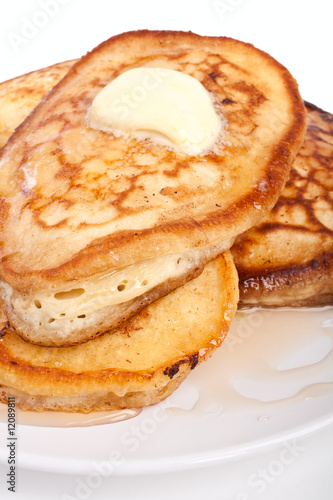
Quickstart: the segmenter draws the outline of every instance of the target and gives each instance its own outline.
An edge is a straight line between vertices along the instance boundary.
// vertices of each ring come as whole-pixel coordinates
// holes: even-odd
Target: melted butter
[[[95,97],[88,115],[88,123],[92,128],[112,133],[116,136],[129,135],[140,140],[149,139],[153,142],[173,148],[179,152],[191,155],[197,155],[205,152],[213,146],[221,129],[220,121],[209,93],[198,80],[187,74],[169,69],[138,67],[124,72],[103,88]]]
[[[93,412],[88,414],[47,411],[41,412],[23,411],[17,408],[15,409],[17,425],[45,427],[85,427],[109,424],[118,422],[134,418],[141,413],[142,409],[133,409],[117,410],[106,412]],[[1,403],[0,408],[0,423],[7,423],[8,419],[7,410],[7,406]]]

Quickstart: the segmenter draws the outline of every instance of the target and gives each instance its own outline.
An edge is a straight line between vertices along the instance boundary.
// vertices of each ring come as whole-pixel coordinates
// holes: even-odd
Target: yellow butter
[[[141,67],[126,71],[112,81],[99,92],[94,99],[88,115],[88,124],[93,128],[111,133],[117,136],[132,136],[140,140],[149,139],[156,143],[172,148],[179,152],[191,155],[202,154],[213,146],[219,133],[221,124],[210,95],[203,85],[196,79],[184,73],[174,70],[158,68]]]

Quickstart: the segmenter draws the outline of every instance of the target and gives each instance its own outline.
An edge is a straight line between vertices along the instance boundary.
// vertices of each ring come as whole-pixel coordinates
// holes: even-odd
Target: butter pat
[[[202,154],[213,146],[220,130],[220,120],[215,110],[211,96],[202,84],[196,79],[184,73],[169,69],[141,67],[126,71],[112,81],[99,92],[94,99],[88,115],[88,125],[95,129],[111,133],[117,136],[135,137],[140,140],[149,139],[154,142],[170,147],[179,152],[191,155]]]

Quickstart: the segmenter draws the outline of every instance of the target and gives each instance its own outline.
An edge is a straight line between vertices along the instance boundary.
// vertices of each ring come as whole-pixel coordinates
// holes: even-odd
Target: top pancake
[[[227,243],[223,241],[222,245],[201,249],[198,253],[188,252],[186,256],[180,254],[159,258],[141,262],[139,266],[129,266],[103,277],[99,274],[95,280],[80,282],[80,286],[51,294],[47,291],[39,293],[22,294],[1,284],[2,293],[0,315],[1,322],[5,325],[9,322],[11,329],[16,331],[25,340],[42,345],[62,346],[76,344],[94,338],[110,328],[114,329],[157,298],[163,296],[199,274],[203,269],[204,265],[227,247]],[[35,71],[0,84],[0,126],[0,135],[5,142],[24,117],[23,112],[27,115],[44,96],[66,73],[75,61],[71,61]]]
[[[333,179],[333,115],[307,103],[307,130],[304,142],[291,169],[290,177],[276,205],[260,224],[238,237],[232,249],[233,256],[239,273],[240,306],[321,306],[333,303],[333,199],[332,195]]]
[[[2,258],[0,269],[1,278],[17,290],[26,291],[61,287],[66,283],[163,254],[187,251],[192,248],[210,246],[234,237],[259,221],[275,203],[285,183],[290,167],[302,141],[305,125],[304,107],[295,81],[286,69],[269,56],[250,45],[227,38],[201,37],[191,33],[142,31],[122,34],[106,41],[79,61],[18,129],[3,149],[0,159],[1,228]],[[219,152],[195,157],[184,156],[149,142],[116,138],[109,134],[91,129],[86,124],[86,116],[95,95],[110,81],[124,71],[139,66],[169,68],[185,72],[198,79],[212,95],[216,106],[224,115],[227,125],[218,141],[224,143]]]

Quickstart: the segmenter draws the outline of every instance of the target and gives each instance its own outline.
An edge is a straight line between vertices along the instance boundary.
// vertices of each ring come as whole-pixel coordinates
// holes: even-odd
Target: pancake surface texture
[[[290,177],[282,194],[270,214],[258,225],[237,238],[232,250],[240,281],[240,306],[268,306],[321,306],[333,304],[333,200],[332,196],[333,180],[333,115],[323,111],[307,103],[307,131],[303,145],[292,167]]]
[[[0,84],[0,148],[3,147],[15,130],[53,87],[60,79],[64,77],[73,64],[73,61],[68,61],[35,71],[7,81]]]
[[[118,325],[146,305],[197,275],[208,261],[231,246],[235,237],[259,221],[274,205],[286,181],[289,170],[302,141],[305,127],[305,111],[296,83],[288,71],[268,55],[250,45],[227,38],[201,37],[192,33],[143,31],[119,35],[105,42],[79,61],[22,124],[2,150],[0,160],[1,259],[0,268],[2,305],[11,324],[23,338],[45,345],[68,345],[87,340]],[[119,137],[88,127],[87,118],[93,98],[111,81],[126,70],[144,66],[148,68],[158,84],[158,68],[166,68],[183,72],[199,80],[210,94],[223,125],[211,152],[196,156],[184,155],[150,141]],[[133,106],[138,94],[123,97]],[[156,283],[149,278],[160,268],[161,274]],[[115,279],[104,288],[105,279],[116,273]],[[149,91],[143,84],[140,97]],[[115,290],[111,297],[104,290]],[[141,274],[142,265],[148,272]],[[61,299],[63,308],[57,307]]]
[[[230,253],[227,252],[207,265],[200,276],[155,302],[128,321],[123,327],[77,346],[61,348],[37,346],[26,342],[10,329],[3,329],[0,345],[0,401],[6,403],[8,395],[15,396],[17,406],[27,410],[51,410],[73,412],[84,412],[141,407],[159,402],[172,393],[196,365],[207,359],[223,342],[237,307],[238,296],[237,275]]]

